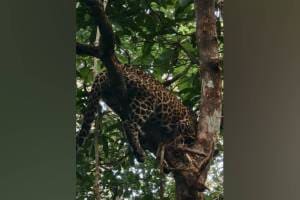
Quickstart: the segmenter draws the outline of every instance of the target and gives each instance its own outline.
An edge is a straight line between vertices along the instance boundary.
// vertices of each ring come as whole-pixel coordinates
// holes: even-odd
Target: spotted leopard
[[[77,143],[82,143],[85,137],[87,136],[99,105],[99,100],[102,99],[114,112],[120,116],[127,137],[134,154],[138,161],[143,162],[145,158],[145,154],[144,149],[148,149],[152,152],[158,151],[159,143],[168,141],[179,135],[186,135],[195,136],[195,118],[192,112],[172,93],[150,75],[139,69],[131,67],[127,65],[118,64],[118,70],[124,79],[127,89],[129,109],[128,113],[125,113],[121,106],[119,101],[110,86],[107,72],[103,72],[97,75],[93,84],[90,94],[86,111],[84,117],[81,130],[77,139]]]

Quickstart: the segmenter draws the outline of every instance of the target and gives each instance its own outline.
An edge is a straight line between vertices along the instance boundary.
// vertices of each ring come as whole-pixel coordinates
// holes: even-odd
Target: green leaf
[[[168,66],[171,60],[171,59],[175,52],[173,49],[166,48],[160,55],[158,59],[156,60],[156,64],[161,66],[163,67],[167,65]]]
[[[188,6],[194,2],[193,0],[179,0],[175,11],[175,16],[179,17],[177,16],[182,13]]]
[[[150,53],[151,55],[151,51],[153,44],[153,43],[148,42],[144,42],[142,53],[143,57],[145,57],[149,55]]]
[[[186,8],[189,4],[193,3],[193,0],[181,0],[177,1],[179,2],[179,7],[184,8]]]
[[[91,69],[87,67],[84,67],[80,69],[79,72],[80,76],[84,79],[85,82],[89,83],[93,81],[93,73],[92,69]]]

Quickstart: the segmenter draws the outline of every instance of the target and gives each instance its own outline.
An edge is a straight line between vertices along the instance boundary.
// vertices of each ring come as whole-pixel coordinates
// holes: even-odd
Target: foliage
[[[162,82],[171,79],[181,73],[187,71],[182,77],[173,83],[169,87],[186,105],[196,111],[199,100],[200,85],[197,64],[197,51],[195,43],[195,21],[193,0],[160,0],[156,1],[146,0],[115,0],[108,2],[106,10],[116,35],[117,46],[116,50],[118,57],[121,61],[138,67],[151,74],[158,80]],[[109,108],[102,104],[105,112],[101,125],[101,131],[98,135],[99,144],[97,146],[100,152],[100,166],[101,172],[100,185],[101,199],[159,199],[159,192],[161,175],[153,154],[149,154],[144,164],[137,163],[131,154],[120,124],[120,119]],[[77,172],[76,199],[95,199],[94,185],[95,181],[95,157],[94,134],[97,130],[93,128],[84,153],[77,160]],[[105,70],[100,61],[95,65],[94,58],[77,56],[76,61],[77,86],[76,105],[77,110],[76,121],[77,131],[81,123],[81,115],[86,105],[87,95],[96,72]],[[82,4],[82,0],[77,0],[76,5],[77,24],[76,41],[85,44],[93,44],[96,37],[96,26],[86,7]],[[223,141],[221,133],[219,140],[218,148],[220,152],[214,160],[208,180],[211,189],[207,194],[207,199],[223,199]],[[165,199],[174,199],[175,188],[172,176],[168,175],[163,179],[165,183]],[[218,38],[220,42],[220,52],[222,55],[223,43],[223,36],[221,33]],[[218,30],[223,29],[222,18],[218,15]]]

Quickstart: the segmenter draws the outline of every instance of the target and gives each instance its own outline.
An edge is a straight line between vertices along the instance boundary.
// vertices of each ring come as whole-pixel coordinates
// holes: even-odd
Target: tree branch
[[[197,59],[186,50],[178,41],[176,44],[175,42],[175,49],[177,49],[177,54],[171,61],[171,66],[175,66],[178,60],[179,53],[180,49],[185,53],[190,60],[192,64],[197,64],[199,63]],[[183,71],[172,78],[172,79],[164,81],[163,84],[166,87],[170,86],[172,84],[187,74],[187,73],[191,67],[191,65],[187,65],[189,66]]]
[[[210,162],[213,158],[216,136],[220,131],[222,111],[222,84],[220,60],[219,56],[216,26],[215,5],[215,0],[195,0],[196,26],[196,38],[201,64],[199,67],[201,83],[200,113],[198,121],[197,136],[197,142],[199,150],[204,152],[207,156],[201,161],[200,179],[203,184],[206,180]],[[203,192],[200,196],[200,200],[204,199]]]
[[[82,44],[77,42],[76,45],[76,54],[82,56],[90,56],[98,58],[100,58],[100,53],[101,55],[99,47],[90,45]]]
[[[199,65],[200,63],[197,59],[196,57],[195,57],[186,49],[179,43],[178,44],[179,48],[180,47],[190,60],[192,64],[195,64]]]
[[[86,0],[86,4],[90,7],[92,14],[96,23],[99,27],[100,32],[101,36],[99,44],[100,44],[103,51],[101,56],[110,57],[114,56],[115,38],[112,27],[110,23],[108,18],[105,13],[103,2],[102,0]]]
[[[110,83],[112,88],[116,93],[123,110],[121,118],[125,116],[128,111],[128,101],[127,90],[126,85],[120,71],[123,65],[120,63],[115,54],[114,47],[115,49],[115,36],[112,27],[106,14],[105,13],[104,5],[102,0],[86,0],[85,3],[90,9],[93,17],[96,23],[99,27],[100,35],[101,35],[99,43],[99,57],[102,61],[106,67]]]
[[[186,69],[172,78],[172,79],[164,81],[163,84],[166,88],[167,87],[169,86],[181,78],[185,75],[186,75],[189,70],[191,67],[191,65],[190,65],[186,68],[184,68]]]

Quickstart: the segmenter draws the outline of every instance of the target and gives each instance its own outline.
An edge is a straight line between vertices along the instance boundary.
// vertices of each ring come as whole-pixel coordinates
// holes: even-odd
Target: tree
[[[150,73],[180,97],[186,105],[197,111],[201,110],[199,129],[199,148],[209,147],[208,162],[213,155],[215,139],[220,153],[215,157],[218,164],[223,162],[219,161],[222,156],[222,138],[216,129],[210,129],[219,125],[221,118],[221,90],[221,56],[218,51],[222,50],[223,37],[222,32],[223,27],[221,17],[217,17],[217,22],[208,20],[207,24],[200,23],[207,20],[207,13],[213,13],[213,1],[196,1],[196,5],[202,4],[196,9],[197,17],[197,29],[195,23],[194,5],[192,1],[149,1],[120,0],[108,2],[106,12],[113,26],[116,48],[115,54],[121,62],[137,66]],[[99,118],[96,123],[97,128],[93,127],[92,134],[98,131],[100,126],[102,131],[98,134],[99,144],[94,145],[94,140],[88,140],[85,153],[77,161],[77,199],[94,198],[99,195],[103,199],[159,199],[159,189],[167,199],[175,199],[175,187],[174,180],[169,176],[164,177],[160,172],[154,157],[150,154],[144,164],[136,163],[128,150],[128,144],[121,130],[119,118],[104,105],[102,105],[104,112]],[[99,47],[94,45],[97,33],[97,21],[85,1],[77,1],[77,31],[76,35],[77,47],[77,98],[76,102],[78,110],[77,121],[78,128],[81,121],[80,113],[84,110],[88,90],[93,79],[93,74],[103,70],[103,65],[109,65],[108,61],[103,60],[94,66],[93,57],[99,57]],[[215,187],[208,193],[207,197],[217,199],[214,197],[222,198],[222,181],[217,181],[223,175],[213,174]],[[216,35],[220,45],[215,42],[211,45],[202,45],[204,41],[214,41]],[[177,191],[189,190],[183,185],[178,185],[180,179],[177,183]],[[99,152],[100,161],[95,166],[95,152]],[[208,26],[211,30],[210,35],[202,31],[204,26]],[[207,169],[203,170],[203,178],[206,179]],[[218,167],[212,167],[212,170],[220,171]],[[211,83],[217,87],[211,88]],[[112,41],[105,38],[105,42]],[[218,60],[212,59],[216,57],[217,53]],[[218,30],[214,29],[216,23]],[[208,16],[213,18],[213,14]],[[217,140],[213,136],[218,136]],[[198,57],[198,48],[200,53]]]

